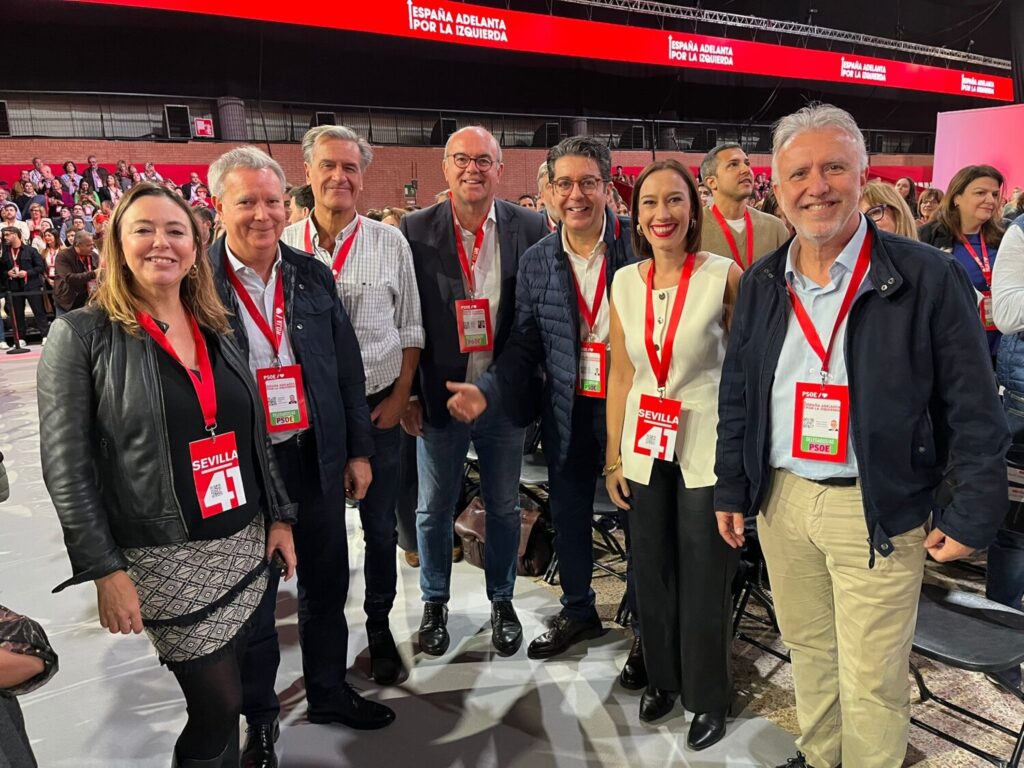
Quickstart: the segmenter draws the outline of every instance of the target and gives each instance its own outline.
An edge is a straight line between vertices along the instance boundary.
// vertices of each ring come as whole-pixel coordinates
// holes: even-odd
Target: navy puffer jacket
[[[529,373],[541,364],[545,377],[541,406],[545,438],[544,449],[552,466],[562,467],[569,449],[579,350],[579,313],[569,258],[562,249],[562,232],[558,229],[527,250],[520,259],[516,285],[515,325],[503,352],[492,366],[476,383],[487,398],[490,408],[499,403],[502,407],[528,396]],[[604,241],[606,245],[606,301],[610,301],[611,285],[615,271],[634,261],[628,218],[609,214],[606,218]]]

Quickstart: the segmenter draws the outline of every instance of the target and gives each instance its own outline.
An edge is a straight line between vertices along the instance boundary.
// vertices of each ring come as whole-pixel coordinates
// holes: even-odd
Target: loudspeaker
[[[0,136],[10,136],[11,132],[7,106],[7,101],[0,101]]]
[[[559,124],[554,122],[546,122],[537,128],[533,137],[532,146],[538,148],[549,148],[555,146],[560,140],[560,131]]]
[[[165,134],[168,139],[185,139],[187,140],[192,138],[192,122],[189,108],[184,105],[171,105],[169,104],[164,106],[165,126]]]
[[[337,120],[336,113],[332,112],[316,112],[312,117],[310,121],[310,128],[325,125],[337,125]]]
[[[445,145],[450,135],[457,130],[457,124],[455,119],[451,118],[440,118],[434,125],[431,131],[430,144],[436,146],[441,146]]]
[[[715,147],[718,143],[718,133],[717,129],[710,128],[705,130],[705,148],[709,150]]]

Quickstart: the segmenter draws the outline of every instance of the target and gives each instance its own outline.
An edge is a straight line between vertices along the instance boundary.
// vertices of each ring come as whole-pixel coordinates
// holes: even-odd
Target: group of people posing
[[[547,153],[544,215],[495,198],[503,170],[501,147],[487,130],[468,126],[450,135],[442,161],[449,197],[388,227],[356,213],[371,146],[345,126],[321,126],[308,131],[301,145],[314,204],[308,218],[286,226],[283,171],[271,157],[250,146],[227,151],[209,169],[209,186],[224,233],[208,250],[187,202],[157,184],[136,184],[119,201],[103,244],[104,271],[90,304],[56,319],[37,372],[43,474],[64,531],[74,583],[95,583],[101,624],[112,632],[146,632],[183,691],[189,715],[173,754],[177,766],[275,766],[279,706],[274,687],[280,654],[273,620],[278,580],[298,572],[299,628],[309,721],[367,729],[389,726],[395,714],[347,684],[345,496],[357,499],[366,547],[364,607],[373,679],[388,686],[407,674],[387,619],[396,595],[396,515],[400,429],[416,437],[416,531],[423,613],[416,641],[420,653],[448,653],[453,523],[470,442],[477,453],[486,518],[485,577],[494,651],[513,656],[524,642],[514,594],[521,523],[518,493],[525,429],[539,417],[563,596],[561,611],[527,647],[529,658],[548,659],[603,632],[591,586],[593,503],[600,478],[628,521],[639,632],[621,680],[642,690],[638,717],[656,723],[680,703],[691,713],[688,748],[702,750],[725,736],[730,707],[731,586],[740,551],[757,526],[784,640],[791,650],[801,737],[789,766],[890,768],[903,762],[909,719],[908,660],[925,555],[948,561],[989,545],[1006,510],[1006,432],[973,287],[958,262],[933,248],[882,232],[859,208],[868,169],[863,137],[850,114],[817,104],[781,119],[774,132],[774,191],[794,231],[745,205],[755,186],[748,159],[738,145],[716,147],[701,168],[715,204],[705,211],[692,174],[676,160],[657,160],[638,175],[627,218],[608,209],[612,161],[607,145],[586,136],[566,138]],[[949,466],[957,475],[953,501],[934,524],[932,494]],[[239,715],[249,723],[245,749],[239,754]]]

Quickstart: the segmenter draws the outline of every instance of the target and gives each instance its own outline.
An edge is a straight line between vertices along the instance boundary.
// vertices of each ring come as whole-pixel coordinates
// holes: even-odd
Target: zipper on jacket
[[[870,289],[859,296],[854,302],[849,313],[844,341],[844,350],[850,399],[850,434],[856,458],[860,442],[855,397],[854,378],[853,371],[849,363],[849,353],[853,327],[857,316],[857,308],[870,293]],[[868,500],[870,497],[866,480],[866,473],[861,470],[858,457],[858,474],[860,481],[865,522],[868,536],[869,554],[868,568],[873,569],[875,562],[875,549],[873,544],[874,526],[869,510]]]
[[[764,430],[770,416],[770,396],[771,386],[774,380],[774,370],[769,378],[767,374],[769,357],[774,357],[776,366],[781,352],[781,343],[776,344],[780,326],[786,314],[782,313],[777,316],[770,331],[768,341],[768,348],[772,355],[766,354],[763,359],[760,375],[760,382],[764,391],[768,393],[762,402],[756,436],[756,443],[763,458],[761,488],[757,489],[759,498],[751,500],[755,508],[749,511],[753,514],[759,513],[760,504],[766,485],[769,481],[770,465],[770,451],[763,445],[764,437]]]
[[[169,440],[166,427],[166,415],[163,397],[163,392],[153,340],[147,336],[143,341],[147,365],[143,368],[144,373],[148,373],[152,378],[149,391],[154,392],[155,412],[157,416],[156,430],[162,437],[157,441],[165,481],[169,483],[170,493],[182,527],[183,540],[188,540],[188,528],[180,505],[174,492],[173,469],[171,465]]]

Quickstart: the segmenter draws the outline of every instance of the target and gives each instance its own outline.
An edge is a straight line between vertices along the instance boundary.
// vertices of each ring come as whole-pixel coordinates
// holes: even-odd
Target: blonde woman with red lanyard
[[[718,391],[730,316],[742,271],[730,259],[698,250],[701,239],[702,211],[694,178],[675,160],[649,164],[636,183],[632,204],[634,251],[646,261],[622,269],[612,286],[606,482],[612,501],[631,510],[632,551],[649,683],[640,703],[640,719],[650,723],[670,713],[677,696],[694,716],[686,742],[694,750],[704,749],[722,738],[732,697],[729,669],[731,582],[738,558],[718,536],[713,500]]]
[[[269,560],[291,575],[296,564],[290,523],[293,518],[270,448],[260,402],[246,361],[230,339],[226,311],[217,296],[208,259],[198,258],[203,246],[197,224],[183,200],[163,187],[144,183],[127,192],[114,215],[104,249],[105,275],[92,305],[58,318],[38,368],[41,458],[45,482],[62,525],[74,576],[59,587],[95,581],[101,625],[113,633],[147,633],[163,663],[174,673],[185,696],[188,720],[175,745],[173,765],[193,768],[238,765],[238,719],[242,696],[239,664],[250,620],[267,592]]]

